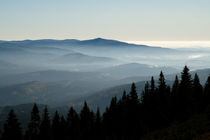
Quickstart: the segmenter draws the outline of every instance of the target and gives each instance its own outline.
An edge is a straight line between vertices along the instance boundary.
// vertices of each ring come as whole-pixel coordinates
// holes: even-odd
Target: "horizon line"
[[[84,39],[66,38],[60,39],[62,38],[47,38],[29,39],[24,39],[6,40],[0,40],[1,41],[24,41],[31,40],[29,41],[44,40],[56,40],[60,41],[65,40],[76,40],[80,41],[91,40],[98,39],[111,40],[123,42],[131,44],[142,45],[154,46],[158,47],[175,48],[185,48],[202,47],[206,47],[210,48],[210,40],[139,40],[133,41],[135,40],[130,40],[112,39],[99,37],[95,37],[95,38]]]

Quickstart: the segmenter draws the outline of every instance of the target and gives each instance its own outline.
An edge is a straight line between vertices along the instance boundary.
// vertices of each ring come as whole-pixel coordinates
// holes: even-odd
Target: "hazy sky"
[[[99,37],[122,40],[129,41],[151,41],[170,40],[175,41],[179,40],[186,41],[206,41],[210,40],[210,0],[0,0],[0,40],[11,40],[34,39],[50,38],[57,39],[75,38],[76,39],[87,39]]]

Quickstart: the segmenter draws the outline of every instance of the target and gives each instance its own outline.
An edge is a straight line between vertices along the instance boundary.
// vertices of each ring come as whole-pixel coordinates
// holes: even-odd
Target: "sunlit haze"
[[[137,44],[142,44],[152,46],[162,47],[169,48],[210,48],[210,41],[127,41],[125,42]]]

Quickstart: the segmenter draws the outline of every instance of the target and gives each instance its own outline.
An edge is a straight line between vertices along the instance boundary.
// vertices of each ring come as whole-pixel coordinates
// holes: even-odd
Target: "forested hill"
[[[1,138],[3,140],[39,140],[70,140],[68,139],[77,140],[84,140],[88,139],[97,140],[119,140],[142,139],[146,140],[159,139],[172,139],[176,140],[197,139],[203,138],[208,139],[208,135],[210,131],[210,75],[208,78],[204,86],[201,85],[197,74],[195,74],[193,80],[186,65],[181,73],[181,80],[176,76],[175,80],[172,86],[167,85],[165,79],[164,74],[160,72],[158,84],[156,85],[152,76],[151,82],[146,82],[141,98],[136,90],[136,86],[133,82],[129,93],[124,92],[122,98],[113,97],[109,106],[103,114],[100,114],[100,111],[94,112],[89,108],[86,102],[80,112],[76,112],[72,106],[66,116],[60,115],[56,110],[54,116],[50,116],[47,107],[45,107],[44,112],[40,117],[39,109],[35,103],[31,113],[31,119],[26,130],[24,132],[18,118],[16,116],[14,110],[11,110],[3,128]]]

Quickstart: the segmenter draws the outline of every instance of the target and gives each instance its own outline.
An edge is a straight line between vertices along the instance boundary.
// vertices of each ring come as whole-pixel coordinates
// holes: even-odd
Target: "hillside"
[[[169,127],[146,134],[142,139],[143,140],[182,140],[190,139],[193,140],[207,140],[210,138],[209,135],[210,129],[209,125],[210,121],[209,119],[209,115],[205,113],[206,114],[197,115],[184,122],[180,123],[180,124],[175,122],[169,126]]]

